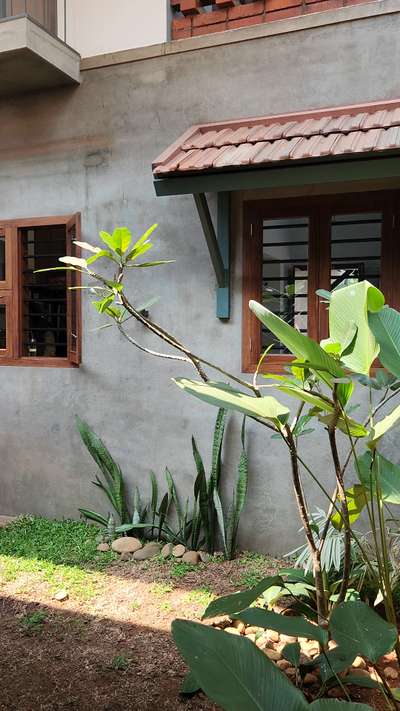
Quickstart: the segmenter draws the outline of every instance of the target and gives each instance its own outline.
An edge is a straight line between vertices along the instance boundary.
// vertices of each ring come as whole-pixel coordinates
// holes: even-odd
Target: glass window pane
[[[264,220],[263,225],[263,278],[262,301],[265,306],[301,332],[307,333],[308,285],[309,219],[305,217]],[[270,353],[283,354],[289,352],[266,328],[262,327],[262,350],[273,344]]]
[[[66,254],[66,232],[63,226],[45,227],[24,230],[22,234],[23,266],[23,355],[33,357],[67,357],[67,325],[66,321],[67,295],[66,272],[62,271],[35,273],[36,270],[45,269],[57,266],[59,257]]]
[[[4,235],[0,235],[0,281],[5,281],[6,277],[6,252],[5,237]]]
[[[376,286],[380,287],[381,273],[381,249],[382,213],[363,213],[334,216],[332,217],[331,228],[331,289],[366,279]]]
[[[0,350],[5,350],[7,346],[6,321],[6,308],[7,308],[5,304],[0,303]]]

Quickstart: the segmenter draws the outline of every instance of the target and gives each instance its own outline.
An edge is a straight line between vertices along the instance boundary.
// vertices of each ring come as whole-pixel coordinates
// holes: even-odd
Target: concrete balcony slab
[[[0,21],[0,97],[10,96],[23,92],[36,91],[69,84],[74,85],[80,84],[80,55],[62,41],[44,29],[29,17],[23,16]]]

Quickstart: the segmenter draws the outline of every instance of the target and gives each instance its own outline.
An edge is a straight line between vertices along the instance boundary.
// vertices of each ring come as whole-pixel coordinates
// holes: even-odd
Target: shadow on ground
[[[100,617],[84,613],[58,610],[51,606],[10,597],[0,597],[0,711],[150,711],[164,709],[168,711],[192,711],[210,711],[217,708],[203,696],[184,701],[179,696],[179,689],[186,670],[168,633],[138,624],[129,624],[105,617]]]

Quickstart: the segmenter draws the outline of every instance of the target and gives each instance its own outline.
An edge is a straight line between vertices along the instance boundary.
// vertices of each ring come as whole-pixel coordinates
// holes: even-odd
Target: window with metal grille
[[[79,286],[79,274],[67,270],[43,271],[59,265],[58,259],[66,254],[77,255],[78,250],[73,240],[79,239],[80,216],[30,219],[0,222],[0,365],[20,365],[57,366],[80,365],[80,291],[68,287]]]
[[[254,372],[262,354],[268,348],[268,355],[260,371],[280,372],[292,358],[283,345],[249,312],[248,303],[251,298],[257,300],[297,329],[319,341],[328,335],[328,317],[326,305],[316,294],[317,289],[332,290],[353,282],[366,279],[383,290],[388,303],[396,307],[400,306],[400,292],[394,267],[398,258],[399,192],[388,191],[275,201],[250,201],[245,203],[243,247],[244,251],[243,288],[243,372]]]

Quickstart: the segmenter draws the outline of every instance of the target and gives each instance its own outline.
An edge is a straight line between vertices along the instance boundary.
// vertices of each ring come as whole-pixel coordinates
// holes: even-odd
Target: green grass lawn
[[[0,528],[0,582],[11,582],[18,579],[21,574],[28,573],[38,574],[42,580],[49,584],[52,592],[65,587],[83,600],[94,596],[101,577],[101,572],[116,556],[112,552],[99,554],[96,550],[99,532],[97,527],[74,521],[52,521],[40,517],[24,516],[4,528]]]

